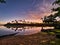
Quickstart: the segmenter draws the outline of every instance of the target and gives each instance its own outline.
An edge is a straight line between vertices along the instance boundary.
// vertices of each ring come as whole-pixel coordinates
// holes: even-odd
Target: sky
[[[42,17],[50,15],[52,13],[51,9],[53,8],[52,3],[56,0],[6,0],[6,3],[1,4],[0,2],[0,23],[4,23],[14,20],[26,20],[38,22],[41,22],[41,19]]]

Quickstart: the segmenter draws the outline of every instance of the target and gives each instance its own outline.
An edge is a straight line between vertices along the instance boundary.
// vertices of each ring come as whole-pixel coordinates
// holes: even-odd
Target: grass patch
[[[50,32],[48,33],[54,35],[56,33],[52,32]]]
[[[56,42],[55,41],[51,41],[50,43],[55,44]]]
[[[55,31],[59,33],[60,33],[60,30]]]
[[[55,32],[60,33],[60,30],[56,29]]]

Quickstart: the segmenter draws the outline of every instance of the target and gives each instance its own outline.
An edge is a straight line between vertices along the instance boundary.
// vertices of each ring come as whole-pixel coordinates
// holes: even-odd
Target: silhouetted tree
[[[55,4],[59,5],[59,7],[51,9],[53,10],[51,11],[56,11],[58,12],[54,14],[55,19],[56,17],[60,17],[60,4],[60,0],[56,0],[53,4],[54,5]]]
[[[14,21],[11,22],[14,23]]]
[[[53,4],[54,6],[54,4],[57,5],[55,4],[59,5],[57,8],[53,8],[52,11],[56,11],[58,12],[54,14],[54,18],[59,17],[60,17],[60,4],[60,0],[56,0]],[[55,28],[56,28],[60,29],[60,23],[58,23],[60,22],[56,23]]]
[[[56,22],[56,18],[55,20],[56,17],[60,17],[60,4],[60,0],[56,0],[53,4],[54,5],[55,4],[59,5],[59,7],[51,9],[53,10],[51,11],[56,11],[58,12],[53,15],[48,16],[46,17],[45,15],[43,22],[47,23],[48,21],[48,23],[51,22]]]
[[[56,4],[60,5],[60,0],[56,0],[53,4],[53,5]]]
[[[25,19],[24,21],[23,19],[23,23],[26,23]]]
[[[6,1],[4,0],[0,0],[0,3],[6,3]]]
[[[48,20],[47,16],[44,16],[43,21],[45,23],[49,23]]]
[[[56,22],[56,20],[52,14],[49,16],[45,16],[43,22],[46,23],[52,23]]]
[[[17,22],[19,21],[15,20],[16,23],[19,23]]]

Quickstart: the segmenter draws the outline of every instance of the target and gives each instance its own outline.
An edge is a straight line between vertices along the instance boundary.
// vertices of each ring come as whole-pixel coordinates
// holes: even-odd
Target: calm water
[[[13,27],[9,26],[5,27],[4,26],[0,26],[0,37],[8,35],[10,36],[12,34],[19,35],[30,35],[38,33],[38,35],[36,36],[31,36],[32,38],[30,39],[31,38],[27,39],[29,42],[29,39],[32,40],[31,42],[34,42],[34,39],[36,43],[36,41],[40,42],[36,44],[40,44],[40,43],[43,45],[43,44],[46,45],[44,44],[51,45],[60,45],[60,33],[58,31],[60,30],[55,30],[54,27],[43,27],[44,30],[45,29],[44,31],[43,29],[42,31],[42,27],[33,27],[27,26],[29,27],[25,26],[27,27],[23,26],[18,27],[20,26],[11,26]],[[44,43],[41,43],[42,41]],[[44,42],[47,41],[49,42]],[[47,29],[48,29],[48,30],[47,31]],[[53,30],[50,30],[51,29]],[[12,36],[13,36],[14,35],[12,35]],[[38,37],[37,38],[37,36],[38,36]],[[23,42],[24,42],[24,41],[23,40]],[[19,41],[19,43],[20,43],[20,42]],[[29,36],[29,37],[30,37],[30,36]]]
[[[13,34],[16,33],[18,33],[15,35],[30,35],[41,32],[42,28],[42,27],[8,27],[0,26],[0,36]],[[54,27],[43,27],[45,29],[54,29]]]

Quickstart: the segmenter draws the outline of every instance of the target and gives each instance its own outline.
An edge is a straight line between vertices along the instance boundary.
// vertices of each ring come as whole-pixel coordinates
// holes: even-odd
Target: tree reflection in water
[[[25,31],[26,28],[25,27],[19,28],[15,27],[17,28],[12,27],[11,29],[17,31],[17,30],[20,31]]]
[[[21,31],[25,31],[26,29],[30,30],[28,29],[33,29],[33,30],[39,28],[36,26],[4,26],[7,27],[9,29],[11,29],[15,31],[18,31],[16,30]],[[49,32],[55,28],[50,27],[46,28],[48,27],[38,27],[42,29],[40,29],[43,33],[45,31],[49,31]],[[35,27],[36,28],[34,28],[34,27]]]
[[[11,29],[15,31],[25,31],[27,29],[32,29],[34,27],[30,26],[4,26],[7,27],[9,29]]]

